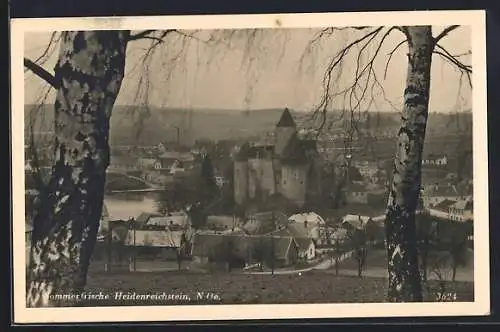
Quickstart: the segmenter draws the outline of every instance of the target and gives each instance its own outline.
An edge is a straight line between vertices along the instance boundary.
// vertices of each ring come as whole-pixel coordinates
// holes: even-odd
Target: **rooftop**
[[[291,127],[295,128],[296,126],[296,124],[290,112],[286,107],[281,116],[281,117],[276,126],[279,127]]]

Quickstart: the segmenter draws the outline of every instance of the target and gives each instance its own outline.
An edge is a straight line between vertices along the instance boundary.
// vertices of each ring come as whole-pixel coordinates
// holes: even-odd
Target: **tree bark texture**
[[[59,84],[54,106],[55,114],[55,128],[54,163],[46,192],[42,199],[42,207],[35,217],[26,298],[28,307],[54,306],[62,304],[49,298],[51,294],[76,294],[84,289],[90,259],[95,243],[102,209],[106,168],[109,163],[109,123],[111,112],[123,79],[128,31],[69,31],[62,34],[59,59],[55,67],[55,79]]]
[[[428,113],[431,61],[433,45],[431,26],[412,26],[405,27],[408,40],[408,66],[401,126],[398,133],[397,146],[393,169],[393,176],[386,214],[386,231],[389,281],[388,290],[388,302],[407,302],[422,301],[422,289],[419,270],[415,218],[421,183],[421,163]]]

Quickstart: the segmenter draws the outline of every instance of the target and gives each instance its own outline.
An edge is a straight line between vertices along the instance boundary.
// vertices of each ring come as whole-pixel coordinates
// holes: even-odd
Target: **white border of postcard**
[[[487,137],[486,66],[486,44],[485,11],[415,11],[411,12],[382,12],[291,14],[174,16],[91,18],[63,18],[11,19],[12,119],[13,234],[14,308],[14,323],[105,322],[221,320],[377,317],[480,315],[488,315],[490,307],[489,242]],[[24,134],[24,90],[23,53],[25,32],[70,30],[114,30],[127,29],[132,30],[157,29],[274,28],[278,25],[284,28],[372,25],[425,25],[469,25],[472,32],[473,97],[474,211],[474,302],[466,303],[447,302],[433,303],[299,304],[276,305],[246,305],[178,306],[55,308],[26,308],[25,295],[24,200]]]

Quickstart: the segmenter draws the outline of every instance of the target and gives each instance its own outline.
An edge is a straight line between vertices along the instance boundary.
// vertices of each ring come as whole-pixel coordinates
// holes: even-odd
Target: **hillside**
[[[142,108],[131,106],[115,106],[111,120],[111,126],[110,141],[112,145],[152,145],[164,141],[175,141],[178,133],[182,143],[191,143],[197,139],[205,139],[218,140],[232,138],[239,138],[258,137],[272,130],[282,113],[282,109],[269,109],[245,111],[222,109],[200,109],[160,108],[156,107]],[[429,119],[427,130],[428,136],[464,133],[465,128],[471,128],[472,118],[472,112],[457,114],[431,113]],[[400,122],[400,116],[393,112],[370,112],[362,116],[358,124],[358,128],[365,128],[369,127],[396,132]],[[36,119],[34,129],[38,132],[50,131],[53,125],[53,113],[51,105],[44,105],[42,109],[35,112],[30,104],[25,107],[26,114],[25,125],[27,132],[31,120]],[[303,112],[292,112],[299,124],[309,118],[308,114]],[[349,125],[347,121],[335,123],[334,127],[341,130]]]

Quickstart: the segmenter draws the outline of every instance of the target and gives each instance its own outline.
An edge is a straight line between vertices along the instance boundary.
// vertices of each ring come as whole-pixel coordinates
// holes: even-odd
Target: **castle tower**
[[[293,201],[299,206],[301,206],[305,203],[308,184],[308,179],[307,172],[309,163],[306,155],[306,151],[304,148],[303,143],[296,135],[292,135],[287,145],[285,146],[281,160],[281,193],[287,198]]]
[[[239,206],[245,203],[248,197],[249,184],[248,153],[248,146],[244,145],[236,155],[234,161],[234,197],[235,201]]]
[[[281,117],[276,126],[275,131],[275,143],[274,152],[277,157],[281,157],[286,146],[291,138],[295,135],[297,131],[295,122],[289,110],[286,107],[284,111],[281,116]]]

